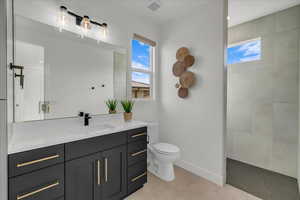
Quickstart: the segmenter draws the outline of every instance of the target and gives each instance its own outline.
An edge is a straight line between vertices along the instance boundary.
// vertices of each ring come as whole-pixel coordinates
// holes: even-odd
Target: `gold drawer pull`
[[[130,137],[134,138],[147,135],[147,133],[141,133],[139,134],[133,135]]]
[[[144,149],[144,150],[134,153],[131,154],[132,157],[135,157],[136,156],[144,153],[147,152],[147,149]]]
[[[131,182],[134,182],[143,177],[147,175],[147,172],[144,173],[132,179]]]
[[[23,195],[19,195],[17,196],[17,200],[20,200],[34,195],[41,192],[52,188],[59,185],[60,184],[58,180],[57,182],[56,182],[52,184],[39,189],[29,193]]]
[[[105,158],[105,182],[109,181],[108,180],[108,158]]]
[[[60,157],[60,155],[54,155],[52,156],[51,156],[44,158],[36,160],[23,163],[17,164],[17,166],[18,168],[34,164],[49,160],[54,159]]]
[[[101,185],[101,164],[100,160],[97,160],[97,184],[98,186]]]

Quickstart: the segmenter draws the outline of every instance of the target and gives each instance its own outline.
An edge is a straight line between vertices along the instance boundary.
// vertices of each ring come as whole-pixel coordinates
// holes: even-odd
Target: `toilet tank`
[[[148,122],[148,132],[149,140],[150,144],[158,143],[159,139],[159,124],[156,122]]]

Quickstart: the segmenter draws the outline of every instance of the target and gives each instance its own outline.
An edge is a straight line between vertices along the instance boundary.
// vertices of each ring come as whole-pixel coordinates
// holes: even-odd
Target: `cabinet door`
[[[80,158],[72,161],[66,162],[65,169],[66,178],[65,196],[66,200],[101,200],[101,153],[100,153]]]
[[[126,195],[127,182],[126,179],[126,172],[127,160],[126,158],[127,154],[127,150],[126,146],[123,146],[116,148],[103,152],[102,154],[104,165],[104,172],[103,176],[104,180],[102,186],[102,200],[119,200]]]

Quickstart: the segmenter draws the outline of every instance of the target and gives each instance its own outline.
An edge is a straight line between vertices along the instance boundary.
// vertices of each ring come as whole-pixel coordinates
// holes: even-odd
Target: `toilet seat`
[[[176,154],[180,152],[178,151],[180,151],[178,147],[174,145],[166,143],[157,143],[153,145],[153,147],[155,150],[156,151],[161,154],[169,155],[172,154]]]

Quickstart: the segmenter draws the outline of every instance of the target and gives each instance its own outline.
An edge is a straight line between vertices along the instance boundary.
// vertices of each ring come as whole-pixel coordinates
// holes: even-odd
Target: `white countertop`
[[[8,154],[12,154],[44,147],[66,143],[109,134],[123,131],[147,126],[147,123],[138,121],[124,122],[123,118],[117,115],[113,117],[103,117],[99,116],[93,117],[90,121],[90,126],[86,127],[83,126],[83,118],[74,118],[54,120],[50,120],[31,122],[26,122],[18,123],[14,124],[12,137],[8,140]]]

